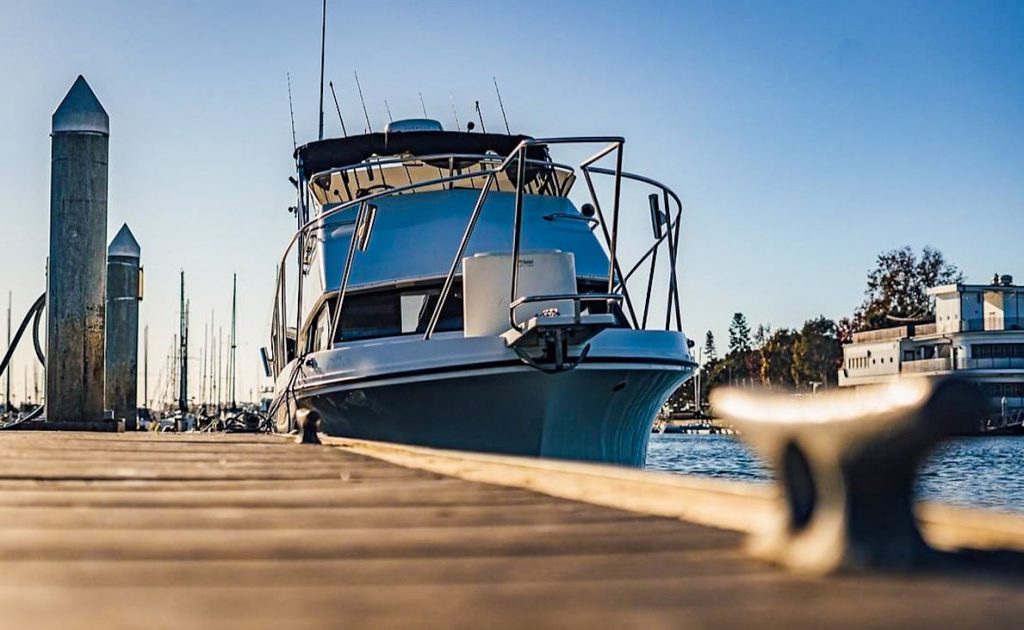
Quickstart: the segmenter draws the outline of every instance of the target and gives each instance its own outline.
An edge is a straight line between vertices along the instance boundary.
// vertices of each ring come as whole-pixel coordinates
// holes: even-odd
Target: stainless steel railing
[[[625,301],[633,328],[647,328],[658,250],[666,244],[670,261],[670,274],[667,293],[665,329],[682,330],[676,272],[682,205],[677,195],[666,186],[652,179],[622,171],[622,151],[624,139],[620,137],[597,136],[592,137],[563,137],[523,140],[509,155],[497,162],[497,156],[486,156],[493,167],[400,185],[366,194],[323,211],[303,222],[309,216],[306,183],[334,172],[324,171],[302,179],[299,185],[299,207],[295,208],[301,224],[288,243],[278,266],[272,326],[272,341],[275,363],[280,369],[287,360],[288,323],[286,284],[286,267],[288,258],[297,243],[303,243],[300,252],[304,252],[306,237],[324,227],[327,219],[353,207],[384,197],[469,179],[485,178],[456,252],[444,281],[441,293],[424,334],[424,339],[431,339],[453,287],[457,271],[487,198],[499,174],[504,173],[515,163],[515,209],[513,231],[512,281],[510,303],[517,301],[519,265],[515,264],[521,252],[522,218],[526,166],[537,165],[556,168],[568,168],[561,164],[527,158],[529,147],[559,144],[606,144],[603,148],[582,162],[580,167],[587,182],[590,197],[596,211],[596,222],[609,254],[608,291],[600,297],[609,303]],[[621,188],[623,178],[650,185],[659,190],[665,206],[664,230],[656,234],[655,241],[625,275],[618,260]],[[637,317],[627,286],[629,279],[649,258],[652,265],[646,289],[642,319]],[[592,174],[608,175],[614,177],[611,219],[606,219],[593,183]],[[309,270],[300,254],[296,306],[295,355],[304,354],[298,346],[302,332],[302,276]],[[375,160],[373,166],[384,163],[399,166],[405,161],[414,160],[455,159],[481,156],[446,155]],[[615,152],[615,169],[597,168],[594,163]],[[335,313],[333,329],[340,324],[340,313]],[[514,308],[510,312],[510,325],[519,328],[512,315]],[[576,296],[589,300],[593,293]],[[656,225],[661,226],[662,218],[658,213]],[[332,329],[330,333],[332,340],[336,331]],[[359,165],[350,168],[366,168]]]

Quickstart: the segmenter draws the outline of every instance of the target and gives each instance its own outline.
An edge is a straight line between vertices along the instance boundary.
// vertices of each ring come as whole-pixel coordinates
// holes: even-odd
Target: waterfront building
[[[1024,422],[1024,286],[1014,285],[1011,275],[997,275],[989,285],[952,284],[934,287],[926,291],[935,299],[935,322],[854,333],[852,342],[843,347],[844,356],[838,379],[840,387],[853,387],[890,382],[900,378],[941,375],[954,373],[967,375],[978,384],[989,399],[991,412],[980,423],[981,431],[1001,431],[1020,430]]]

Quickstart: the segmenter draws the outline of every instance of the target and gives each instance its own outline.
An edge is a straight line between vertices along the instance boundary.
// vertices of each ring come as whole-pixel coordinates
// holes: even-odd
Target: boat
[[[269,411],[279,431],[297,431],[299,411],[315,412],[321,431],[329,435],[453,449],[643,466],[653,420],[670,395],[692,375],[696,366],[682,325],[676,267],[683,205],[676,194],[658,181],[622,170],[623,137],[534,138],[525,135],[445,130],[437,120],[411,119],[391,122],[384,131],[313,141],[295,149],[296,228],[278,265],[269,346],[262,349],[264,367],[276,383]],[[575,168],[553,161],[552,151],[581,151],[597,151]],[[625,187],[643,191],[641,213],[635,214],[637,198],[624,199]],[[636,255],[625,258],[627,243]]]

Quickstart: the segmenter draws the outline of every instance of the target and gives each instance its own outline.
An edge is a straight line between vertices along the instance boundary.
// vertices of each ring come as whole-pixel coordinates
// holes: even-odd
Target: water
[[[963,438],[944,443],[920,469],[916,493],[919,498],[952,504],[1024,514],[1024,437],[989,437],[985,438]],[[655,434],[651,436],[647,462],[647,469],[763,483],[773,480],[773,473],[736,437],[714,435]]]

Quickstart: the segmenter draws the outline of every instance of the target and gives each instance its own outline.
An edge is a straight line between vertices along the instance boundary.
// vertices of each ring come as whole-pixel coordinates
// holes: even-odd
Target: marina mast
[[[181,274],[180,303],[180,325],[179,340],[180,344],[179,353],[179,390],[178,403],[179,411],[186,414],[188,410],[188,376],[187,372],[188,350],[188,307],[185,296],[184,272],[182,269]]]
[[[230,381],[230,404],[233,411],[236,407],[236,351],[237,347],[236,330],[237,283],[237,274],[233,274],[232,314],[230,336],[230,354],[229,359]]]

